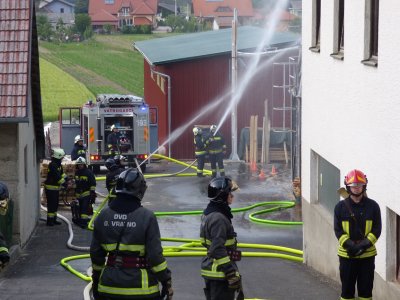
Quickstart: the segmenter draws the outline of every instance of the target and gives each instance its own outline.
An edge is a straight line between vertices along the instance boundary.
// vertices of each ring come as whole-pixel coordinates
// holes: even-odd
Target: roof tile
[[[30,43],[30,34],[31,0],[21,0],[17,1],[11,0],[1,0],[0,3],[0,118],[23,118],[27,117],[27,107],[28,81],[28,70]]]

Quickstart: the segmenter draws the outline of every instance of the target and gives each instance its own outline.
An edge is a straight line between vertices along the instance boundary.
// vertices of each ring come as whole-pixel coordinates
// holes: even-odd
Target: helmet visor
[[[359,182],[358,182],[355,182],[348,184],[348,186],[353,187],[363,186],[367,184]]]

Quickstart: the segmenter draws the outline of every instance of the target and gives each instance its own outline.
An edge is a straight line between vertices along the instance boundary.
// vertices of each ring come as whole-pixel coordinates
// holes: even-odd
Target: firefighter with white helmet
[[[201,267],[201,274],[205,281],[205,286],[204,290],[207,300],[234,300],[236,291],[239,293],[237,299],[244,299],[241,283],[241,279],[236,262],[241,259],[241,252],[237,250],[237,245],[236,234],[233,227],[232,222],[233,217],[230,206],[234,200],[232,192],[239,188],[229,177],[218,177],[212,179],[208,186],[208,197],[211,198],[201,218],[200,239],[203,246],[207,248],[207,256],[202,260]]]
[[[51,156],[51,161],[48,166],[47,175],[44,185],[45,193],[47,201],[47,226],[61,225],[61,222],[57,220],[57,213],[59,202],[59,192],[62,187],[66,187],[68,183],[67,180],[68,178],[64,172],[61,162],[65,155],[64,149],[59,148],[53,148]]]
[[[171,281],[171,273],[167,266],[163,253],[158,222],[154,213],[141,205],[147,186],[144,176],[137,168],[129,168],[120,174],[116,186],[116,197],[109,205],[103,209],[95,220],[90,252],[92,264],[92,286],[94,299],[172,299],[173,293]],[[163,286],[160,294],[159,282]]]
[[[87,169],[86,160],[82,157],[78,157],[75,163],[76,167],[74,179],[75,179],[75,195],[79,203],[79,214],[73,212],[73,222],[82,228],[86,228],[89,221],[89,216],[92,211],[91,205],[94,204],[96,196],[96,180],[94,175],[92,171],[88,167]],[[75,204],[75,210],[77,207],[76,202]]]
[[[195,152],[195,156],[197,160],[197,176],[199,177],[203,177],[203,171],[205,162],[205,158],[207,154],[207,152],[205,148],[205,142],[204,138],[202,134],[202,129],[199,127],[195,127],[193,128],[194,140]]]
[[[113,124],[110,128],[111,132],[107,137],[107,144],[108,152],[110,157],[114,157],[114,156],[119,154],[119,131],[115,124]]]
[[[366,190],[368,181],[366,176],[361,170],[353,169],[345,176],[344,183],[349,194],[347,198],[337,203],[334,210],[334,230],[339,243],[338,249],[340,277],[342,285],[341,299],[355,299],[355,288],[357,285],[358,295],[359,299],[372,299],[372,294],[374,277],[375,259],[377,252],[375,245],[381,233],[382,228],[380,208],[377,202],[367,197]]]
[[[217,176],[217,169],[220,173],[220,176],[225,176],[224,164],[223,163],[223,158],[226,151],[226,147],[223,136],[219,131],[217,132],[217,125],[210,125],[210,132],[205,142],[205,144],[209,154],[210,164],[211,164],[212,176],[213,178]],[[218,164],[218,169],[216,168]]]
[[[0,201],[1,209],[0,214],[5,215],[7,211],[8,207],[9,195],[8,189],[5,183],[1,182],[0,183]],[[8,249],[6,242],[2,233],[0,231],[0,267],[5,265],[9,263],[10,257]]]
[[[77,135],[74,139],[74,144],[73,148],[71,152],[71,160],[75,160],[79,157],[87,158],[86,157],[86,148],[83,143],[83,139],[81,135]]]

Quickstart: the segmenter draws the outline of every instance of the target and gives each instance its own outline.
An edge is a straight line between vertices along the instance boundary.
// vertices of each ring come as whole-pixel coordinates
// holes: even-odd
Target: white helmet
[[[201,128],[195,127],[193,129],[193,134],[196,135],[201,134]]]
[[[113,124],[110,129],[112,131],[115,129],[119,129]]]
[[[217,128],[217,126],[215,125],[211,125],[210,127],[210,131],[213,132],[215,132]]]
[[[85,158],[82,157],[78,157],[76,161],[75,160],[75,165],[86,165],[86,161]]]
[[[74,141],[74,143],[77,143],[79,141],[83,141],[83,139],[80,135],[76,135],[78,136],[75,136]]]
[[[53,150],[52,148],[52,152],[51,156],[54,158],[58,159],[62,159],[65,155],[65,153],[63,149],[59,148],[54,148]]]

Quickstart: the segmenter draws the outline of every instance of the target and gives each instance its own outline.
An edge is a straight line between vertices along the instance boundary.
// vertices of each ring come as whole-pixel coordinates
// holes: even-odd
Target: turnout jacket
[[[209,151],[209,154],[215,154],[220,153],[226,150],[226,147],[223,136],[218,132],[213,136],[213,135],[210,131],[210,134],[205,143],[208,151]]]
[[[236,234],[229,218],[222,213],[217,211],[216,211],[204,216],[203,214],[200,229],[200,239],[203,246],[207,248],[207,257],[204,258],[201,265],[201,275],[205,278],[213,280],[226,280],[225,274],[232,271],[238,271],[236,263],[231,260],[228,254],[228,250],[236,250],[237,246]]]
[[[109,193],[116,185],[116,183],[120,173],[121,173],[126,169],[122,168],[115,167],[115,169],[111,169],[106,175],[106,187]]]
[[[76,145],[75,143],[71,152],[71,160],[75,160],[79,158],[80,157],[86,158],[86,150],[85,146],[81,145],[80,146],[77,142]]]
[[[44,183],[44,185],[45,189],[50,190],[60,190],[61,185],[65,183],[65,178],[67,177],[63,170],[60,159],[52,159],[48,166],[48,172],[47,177]]]
[[[4,237],[0,231],[0,253],[3,252],[9,253],[8,252],[8,250],[6,242],[4,238]]]
[[[205,149],[205,142],[203,137],[201,134],[197,134],[194,138],[195,152],[196,157],[201,156],[203,156],[207,154],[207,152]]]
[[[163,282],[171,279],[171,274],[167,266],[167,262],[163,256],[158,223],[154,213],[147,209],[141,206],[139,200],[134,200],[129,196],[132,199],[124,199],[124,201],[136,201],[139,203],[135,209],[128,213],[118,212],[110,207],[104,208],[94,222],[94,228],[90,251],[93,270],[101,272],[98,288],[98,293],[106,295],[111,298],[126,299],[130,299],[152,297],[159,296],[159,289],[158,282]],[[145,258],[148,263],[148,267],[116,266],[106,265],[106,257],[111,255],[115,257],[128,258],[136,257]],[[119,194],[112,204],[116,207],[121,207],[121,194]]]
[[[90,196],[90,193],[95,191],[96,189],[96,180],[94,175],[92,171],[86,167],[82,169],[77,169],[75,172],[75,196],[78,198],[87,197],[85,196]]]
[[[339,240],[338,255],[345,258],[349,258],[347,251],[343,246],[346,241],[350,239],[356,243],[366,238],[371,242],[372,246],[361,255],[354,258],[363,258],[375,256],[377,253],[375,244],[380,236],[382,227],[381,222],[381,215],[379,205],[373,200],[365,196],[364,196],[360,202],[358,203],[353,202],[350,197],[346,198],[345,200],[341,201],[335,206],[334,215],[334,229],[337,239]],[[345,201],[346,201],[351,211],[351,213],[347,207]]]

